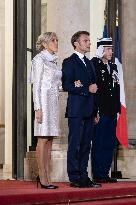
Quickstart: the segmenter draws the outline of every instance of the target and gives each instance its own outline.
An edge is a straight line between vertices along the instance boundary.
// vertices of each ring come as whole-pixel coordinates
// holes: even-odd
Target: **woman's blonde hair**
[[[38,38],[38,39],[36,43],[36,48],[39,52],[40,51],[44,49],[43,42],[47,43],[48,44],[50,40],[53,40],[51,39],[55,37],[56,39],[57,37],[57,36],[55,32],[48,32],[41,34]]]

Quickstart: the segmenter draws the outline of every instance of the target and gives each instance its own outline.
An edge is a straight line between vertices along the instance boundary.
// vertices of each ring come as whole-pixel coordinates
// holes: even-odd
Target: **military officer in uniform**
[[[113,50],[112,52],[113,47],[111,38],[102,38],[97,43],[97,47],[96,56],[91,60],[94,65],[96,73],[98,90],[97,91],[96,102],[98,110],[95,119],[96,124],[94,130],[94,135],[92,141],[92,155],[91,153],[92,161],[92,169],[93,177],[96,182],[104,183],[109,182],[117,182],[117,178],[111,178],[109,175],[109,171],[111,166],[113,154],[114,149],[116,145],[116,133],[117,117],[117,113],[120,113],[120,88],[117,68],[116,64],[111,62]]]

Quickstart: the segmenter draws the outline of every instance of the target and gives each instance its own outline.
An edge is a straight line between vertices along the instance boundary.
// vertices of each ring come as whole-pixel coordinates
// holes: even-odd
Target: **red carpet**
[[[41,188],[37,189],[36,184],[35,182],[21,181],[1,180],[0,183],[0,205],[6,205],[10,204],[11,205],[18,204],[22,205],[26,204],[27,205],[42,204],[46,205],[51,204],[59,204],[64,205],[68,204],[79,205],[115,205],[113,204],[120,205],[129,205],[134,204],[136,205],[136,182],[120,182],[112,184],[104,184],[103,183],[102,188],[89,188],[91,189],[85,188],[71,188],[68,183],[57,183],[55,184],[59,185],[59,189],[54,190],[50,190],[42,189]]]

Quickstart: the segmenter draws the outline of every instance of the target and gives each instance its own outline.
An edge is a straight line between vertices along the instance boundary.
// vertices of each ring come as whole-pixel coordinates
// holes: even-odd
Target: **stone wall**
[[[121,170],[122,176],[123,178],[136,179],[136,149],[131,149],[131,148],[129,149],[120,149],[118,153],[117,167],[120,172]]]
[[[128,121],[129,139],[136,139],[136,91],[136,11],[136,1],[134,0],[122,0],[122,55],[124,74],[125,85],[126,95],[126,101],[127,109]]]
[[[5,43],[4,45],[5,35],[5,5],[5,1],[3,0],[0,3],[0,124],[4,125],[5,123],[5,84],[3,79],[5,78],[5,72],[4,65],[5,67],[4,56],[4,50]],[[0,128],[0,164],[4,164],[4,146],[5,134],[5,130],[4,128]]]

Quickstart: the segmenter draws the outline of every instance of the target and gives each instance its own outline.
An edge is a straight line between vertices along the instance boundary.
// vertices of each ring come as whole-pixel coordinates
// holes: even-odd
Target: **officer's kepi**
[[[111,46],[112,47],[113,46],[112,42],[112,38],[102,38],[98,40],[97,44],[97,48],[101,45],[105,47],[110,47]]]

